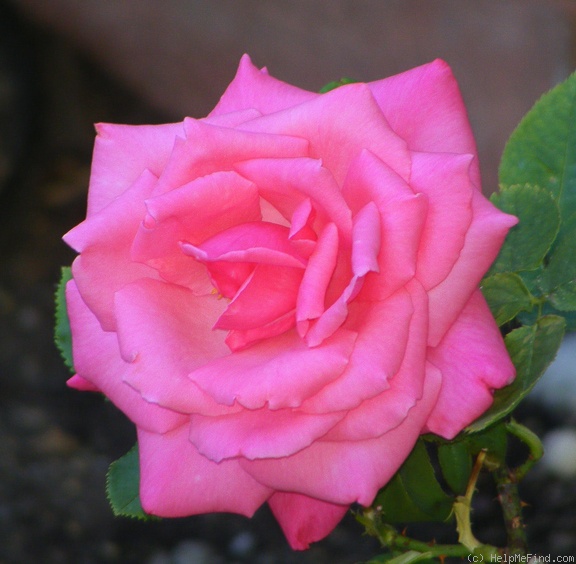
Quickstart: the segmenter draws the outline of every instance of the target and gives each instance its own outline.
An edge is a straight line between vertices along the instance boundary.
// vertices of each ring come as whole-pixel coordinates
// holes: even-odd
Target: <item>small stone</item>
[[[541,467],[551,473],[563,479],[570,479],[576,477],[576,428],[564,427],[552,431],[545,435],[543,439],[544,453],[541,463]]]

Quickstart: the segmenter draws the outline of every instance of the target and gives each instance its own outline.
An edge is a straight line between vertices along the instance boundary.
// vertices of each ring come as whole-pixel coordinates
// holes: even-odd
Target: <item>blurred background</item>
[[[0,0],[0,564],[33,561],[51,563],[145,562],[150,564],[179,563],[349,563],[365,560],[378,553],[377,543],[365,537],[350,517],[329,537],[306,553],[291,553],[266,508],[251,521],[237,516],[205,516],[149,524],[113,518],[104,495],[106,467],[134,444],[134,431],[121,414],[98,397],[66,389],[67,373],[52,343],[53,295],[61,266],[71,263],[74,254],[60,241],[61,235],[83,219],[95,122],[152,123],[181,120],[185,116],[202,117],[214,106],[235,72],[239,57],[247,51],[257,66],[267,66],[272,75],[312,91],[344,75],[368,82],[441,57],[451,65],[463,92],[478,143],[486,194],[496,189],[498,160],[508,135],[539,96],[571,73],[576,63],[576,3],[572,0],[233,0]],[[545,463],[525,483],[523,490],[531,549],[542,554],[576,555],[576,468],[560,471]],[[576,433],[576,406],[534,401],[522,408],[518,417],[538,433],[564,432],[568,438],[558,449],[570,455],[570,441]],[[479,539],[502,544],[498,508],[487,484],[488,493],[477,497],[474,518]],[[446,542],[445,530],[427,529],[424,533]],[[572,348],[566,366],[576,366]]]

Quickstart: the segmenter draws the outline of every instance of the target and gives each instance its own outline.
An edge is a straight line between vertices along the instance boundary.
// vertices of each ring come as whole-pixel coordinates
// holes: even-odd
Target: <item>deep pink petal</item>
[[[344,505],[357,502],[365,506],[370,505],[378,491],[395,473],[411,451],[436,401],[441,381],[439,373],[430,373],[426,379],[423,397],[415,406],[401,424],[378,438],[361,441],[341,442],[316,441],[309,447],[289,457],[277,459],[248,460],[240,459],[241,466],[261,483],[276,490],[296,492],[332,503]]]
[[[121,359],[116,333],[102,331],[98,321],[83,301],[73,280],[67,283],[66,290],[67,306],[72,336],[73,352],[73,362],[77,374],[68,384],[80,390],[97,390],[103,393],[137,425],[150,431],[163,433],[185,422],[184,416],[144,400],[140,394],[125,383],[122,378],[131,372],[133,367]]]
[[[271,113],[281,109],[288,108],[319,96],[319,94],[303,90],[271,77],[265,69],[259,70],[252,63],[249,56],[245,54],[241,59],[236,75],[212,112],[210,116],[223,114],[247,108],[255,108],[263,114]]]
[[[148,513],[163,517],[181,517],[198,514],[218,512],[229,512],[242,514],[250,517],[268,498],[272,492],[249,476],[239,465],[237,460],[228,460],[217,463],[211,461],[199,454],[188,438],[189,425],[185,424],[168,433],[162,434],[151,433],[139,428],[138,437],[140,464],[140,497],[143,508]]]
[[[410,162],[406,142],[392,130],[372,94],[370,88],[365,84],[358,83],[342,86],[321,96],[291,108],[258,118],[241,126],[244,130],[300,136],[310,141],[309,157],[321,158],[323,164],[332,174],[340,186],[343,182],[351,162],[362,149],[368,149],[384,161],[404,179],[409,178]]]
[[[291,547],[295,550],[304,550],[309,548],[310,543],[318,541],[330,534],[347,512],[349,506],[329,503],[296,493],[275,492],[268,501],[270,507],[281,527]]]
[[[309,259],[298,293],[296,304],[296,319],[298,323],[315,319],[321,316],[325,309],[326,292],[332,277],[335,268],[338,255],[338,231],[334,223],[328,223],[321,232],[315,248]]]
[[[187,289],[159,281],[141,280],[128,285],[116,294],[115,304],[118,320],[118,338],[122,356],[132,369],[125,377],[126,382],[135,389],[147,400],[175,410],[187,413],[195,412],[217,414],[229,412],[229,408],[217,405],[212,398],[205,394],[187,378],[188,372],[228,352],[228,348],[224,342],[225,333],[210,330],[226,304],[215,296],[197,296]]]
[[[147,169],[157,176],[161,174],[172,150],[177,136],[184,136],[183,123],[137,126],[100,123],[96,125],[97,136],[95,141],[88,197],[88,217],[99,211],[109,204],[125,191],[139,178],[143,171]]]
[[[218,403],[231,406],[236,402],[249,409],[258,409],[267,404],[271,410],[289,407],[297,408],[306,398],[314,395],[329,382],[339,377],[347,366],[356,338],[356,332],[341,330],[318,347],[310,348],[292,331],[256,344],[249,348],[206,363],[190,373],[189,378]]]
[[[130,257],[130,248],[139,224],[145,214],[144,200],[150,193],[156,181],[156,176],[145,170],[137,181],[112,202],[98,212],[93,214],[65,235],[63,240],[82,254],[73,262],[72,273],[84,300],[97,317],[105,330],[114,330],[116,326],[113,308],[114,293],[128,283],[141,278],[158,278],[157,272],[149,266],[133,262]]]
[[[239,351],[263,339],[271,338],[280,335],[294,327],[296,323],[295,317],[295,313],[293,310],[269,323],[253,329],[241,330],[230,330],[225,340],[231,351]]]
[[[69,387],[80,391],[84,391],[101,392],[100,388],[91,382],[82,377],[76,374],[68,379],[66,383]]]
[[[377,261],[380,269],[380,274],[368,274],[361,295],[371,299],[384,299],[404,285],[415,275],[417,258],[420,247],[420,241],[427,210],[427,200],[423,194],[416,195],[405,181],[373,154],[364,150],[352,163],[342,191],[348,204],[355,215],[365,206],[372,202],[377,206],[380,215],[381,243]]]
[[[469,172],[472,155],[462,155],[422,153],[414,153],[410,184],[415,192],[425,194],[428,199],[428,211],[420,245],[418,257],[417,277],[427,290],[439,284],[448,274],[458,259],[464,244],[465,238],[472,219],[472,197],[475,189],[470,181]]]
[[[430,63],[382,80],[370,83],[369,86],[392,128],[407,142],[410,149],[415,151],[460,153],[477,155],[476,146],[464,103],[457,83],[450,68],[444,61],[436,60]],[[471,165],[471,176],[476,187],[480,190],[480,177],[477,158]]]
[[[184,123],[186,139],[176,139],[174,148],[155,189],[155,195],[163,194],[198,178],[215,172],[232,170],[235,163],[252,158],[288,158],[308,155],[308,141],[300,137],[281,134],[248,132],[237,129],[217,126],[198,120],[187,118]]]
[[[303,269],[306,263],[305,259],[299,256],[288,238],[289,234],[289,229],[281,225],[264,222],[250,222],[231,227],[218,233],[198,245],[194,245],[187,241],[180,246],[183,252],[201,262],[218,262],[222,261],[239,262],[251,262],[294,267]]]
[[[197,263],[182,253],[180,242],[184,240],[197,244],[227,228],[247,222],[257,221],[261,219],[259,194],[255,185],[233,172],[218,172],[198,179],[163,195],[146,200],[147,214],[140,225],[132,246],[132,259],[139,262],[144,262],[158,270],[161,276],[168,281],[187,286],[199,293],[211,290],[205,266]]]
[[[475,191],[472,198],[473,220],[467,233],[463,249],[457,262],[446,279],[433,289],[429,291],[430,305],[430,330],[429,345],[436,346],[453,323],[473,293],[478,287],[481,279],[496,257],[509,230],[518,221],[516,217],[503,213],[494,206],[479,192]]]
[[[354,216],[353,221],[352,254],[352,271],[357,276],[364,276],[369,272],[379,272],[378,255],[380,250],[381,238],[380,217],[378,209],[374,202],[369,202]]]
[[[299,286],[304,272],[300,269],[260,264],[255,269],[219,318],[214,328],[221,329],[237,329],[242,330],[253,329],[272,322],[277,319],[294,310]]]
[[[278,209],[286,218],[290,219],[299,205],[308,197],[312,202],[312,207],[317,211],[316,231],[319,232],[328,221],[336,224],[344,240],[349,240],[352,226],[351,214],[349,208],[341,194],[340,189],[329,170],[323,166],[323,161],[307,158],[295,158],[265,159],[255,158],[248,161],[237,164],[235,168],[244,176],[258,185],[261,195]]]
[[[427,423],[427,427],[430,431],[450,439],[478,417],[492,404],[494,390],[511,383],[515,374],[515,369],[509,357],[499,330],[480,290],[476,290],[473,294],[463,310],[437,347],[429,349],[428,357],[431,363],[442,372],[442,385],[437,403]]]
[[[276,458],[290,455],[308,446],[314,441],[322,436],[344,416],[344,412],[320,415],[316,414],[307,414],[289,409],[271,411],[266,407],[255,410],[244,410],[232,414],[215,417],[191,415],[190,439],[201,454],[216,462],[226,459],[241,456],[249,459],[262,458]]]

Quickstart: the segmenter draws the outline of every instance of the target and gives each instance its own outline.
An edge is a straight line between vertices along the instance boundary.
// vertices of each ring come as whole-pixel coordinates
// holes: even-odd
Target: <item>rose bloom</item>
[[[482,195],[475,144],[458,87],[448,65],[440,60],[378,82],[349,84],[320,95],[278,81],[243,57],[234,79],[209,117],[156,126],[98,125],[85,220],[64,237],[78,253],[66,291],[76,374],[68,383],[76,389],[101,391],[136,424],[139,444],[141,502],[146,512],[168,518],[219,511],[251,515],[267,501],[292,547],[300,550],[326,536],[354,502],[367,506],[403,463],[421,433],[432,432],[450,439],[491,406],[494,390],[511,382],[515,373],[497,327],[478,286],[516,219],[499,211]]]

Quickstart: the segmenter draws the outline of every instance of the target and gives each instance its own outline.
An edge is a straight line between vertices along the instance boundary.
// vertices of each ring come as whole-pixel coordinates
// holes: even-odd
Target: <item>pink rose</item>
[[[353,502],[367,506],[400,466],[423,431],[451,438],[490,406],[493,390],[510,383],[515,374],[498,329],[477,286],[516,219],[497,210],[481,193],[476,148],[456,82],[447,64],[440,60],[381,81],[346,85],[323,95],[304,91],[272,78],[244,57],[232,83],[208,118],[158,126],[98,125],[86,219],[64,237],[78,253],[66,291],[76,373],[69,383],[73,388],[102,391],[138,426],[142,505],[148,513],[170,517],[221,511],[250,515],[267,500],[293,548],[301,549],[329,534]]]

